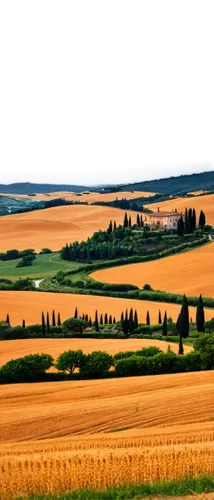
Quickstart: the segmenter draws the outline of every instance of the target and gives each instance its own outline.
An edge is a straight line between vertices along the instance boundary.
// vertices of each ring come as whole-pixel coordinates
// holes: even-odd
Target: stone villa
[[[176,229],[178,220],[181,217],[182,213],[177,212],[176,208],[175,211],[170,212],[166,211],[160,211],[154,212],[150,214],[142,214],[143,218],[144,224],[147,224],[150,228],[159,229]]]

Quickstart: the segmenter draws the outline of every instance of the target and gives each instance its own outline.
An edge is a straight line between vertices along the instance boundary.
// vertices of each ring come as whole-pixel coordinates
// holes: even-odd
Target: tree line
[[[177,226],[177,233],[180,235],[191,233],[195,231],[197,226],[197,219],[196,212],[195,208],[191,208],[187,209],[186,207],[185,211],[184,218],[183,218],[182,214],[178,221]],[[198,222],[198,226],[201,231],[203,231],[206,221],[205,213],[201,209],[199,216]]]

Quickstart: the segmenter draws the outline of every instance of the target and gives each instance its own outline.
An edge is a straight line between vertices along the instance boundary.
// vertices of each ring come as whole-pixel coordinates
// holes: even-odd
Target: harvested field
[[[177,319],[181,306],[174,304],[168,304],[160,302],[145,301],[100,296],[40,292],[17,291],[0,291],[0,320],[5,319],[9,312],[11,325],[14,326],[21,324],[24,318],[27,325],[32,324],[41,323],[41,317],[42,311],[51,313],[54,308],[56,313],[60,312],[62,321],[74,315],[75,307],[78,307],[78,315],[87,314],[94,319],[96,310],[98,310],[98,314],[108,313],[115,317],[119,321],[121,316],[121,312],[131,308],[137,309],[139,321],[145,322],[147,309],[150,313],[151,323],[156,324],[157,322],[159,308],[163,314],[167,310],[168,317],[172,317],[173,320]],[[207,320],[213,318],[213,310],[209,309],[205,309],[205,316]],[[190,307],[190,317],[195,318],[195,307]]]
[[[2,443],[0,456],[3,474],[0,489],[0,496],[5,500],[21,495],[28,496],[32,491],[36,493],[50,492],[59,493],[83,487],[102,488],[120,484],[161,481],[214,473],[213,446],[212,448],[214,403],[212,396],[213,388],[213,378],[211,372],[202,372],[149,377],[138,377],[127,379],[119,379],[31,384],[22,384],[2,386],[0,392],[2,403],[1,409]]]
[[[211,195],[198,196],[187,198],[179,198],[160,202],[152,203],[145,206],[153,211],[157,211],[159,206],[160,211],[171,211],[177,209],[178,213],[181,210],[184,214],[185,208],[196,208],[197,223],[199,216],[201,208],[204,212],[206,217],[206,223],[214,226],[214,194],[209,194]]]
[[[128,200],[130,200],[141,197],[149,197],[157,194],[153,192],[145,192],[139,191],[129,192],[131,191],[126,192],[122,192],[104,193],[100,193],[90,192],[87,194],[83,192],[81,195],[71,192],[61,191],[63,192],[56,192],[45,194],[36,194],[36,196],[30,197],[32,196],[23,195],[3,194],[3,196],[7,196],[15,198],[24,198],[43,201],[48,201],[59,198],[63,198],[70,201],[78,201],[92,203],[101,201],[104,202],[108,202],[116,200],[116,198],[119,200],[126,198]]]
[[[206,297],[214,297],[214,282],[213,278],[214,264],[214,242],[199,248],[186,252],[150,262],[126,265],[121,267],[110,268],[97,271],[91,274],[91,278],[107,283],[116,283],[120,284],[124,283],[136,285],[141,288],[147,283],[155,290],[159,290],[181,294],[186,294],[189,296],[199,296],[200,293]],[[214,314],[212,311],[212,317]]]
[[[48,338],[46,339],[25,339],[5,341],[1,341],[0,366],[11,360],[31,354],[42,353],[40,352],[51,354],[55,360],[64,350],[75,350],[82,349],[85,354],[98,350],[105,351],[113,355],[121,351],[135,351],[142,348],[152,346],[158,347],[165,352],[167,351],[168,345],[170,345],[172,351],[178,354],[178,345],[175,343],[168,342],[152,339],[77,339],[52,339]],[[184,352],[187,353],[192,351],[192,346],[184,345]],[[56,371],[53,367],[50,371]]]
[[[110,220],[116,221],[118,224],[123,222],[125,211],[114,208],[99,206],[76,205],[74,206],[64,206],[51,208],[44,210],[37,210],[30,212],[0,217],[1,247],[1,251],[4,251],[15,248],[21,250],[28,248],[34,248],[37,253],[43,248],[47,247],[53,250],[59,250],[66,244],[77,240],[82,241],[93,235],[94,232],[100,229],[107,229]],[[136,220],[136,212],[128,212],[133,216]]]

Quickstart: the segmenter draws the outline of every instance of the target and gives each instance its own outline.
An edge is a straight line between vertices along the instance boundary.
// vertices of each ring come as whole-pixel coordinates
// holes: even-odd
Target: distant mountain
[[[182,195],[187,193],[187,192],[199,190],[214,190],[214,171],[211,171],[198,174],[184,175],[177,177],[172,177],[163,179],[147,181],[125,185],[118,186],[121,191],[141,191],[158,192],[162,193],[166,195]]]
[[[0,193],[17,194],[27,194],[25,195],[36,193],[45,193],[62,191],[77,192],[81,192],[87,190],[93,190],[95,189],[90,187],[84,186],[69,185],[59,184],[36,184],[27,182],[25,183],[15,183],[6,185],[4,184],[0,184]]]

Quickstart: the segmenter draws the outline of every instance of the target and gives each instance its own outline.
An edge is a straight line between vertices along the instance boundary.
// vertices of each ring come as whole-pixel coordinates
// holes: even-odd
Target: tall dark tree
[[[126,308],[125,319],[128,323],[128,309],[127,310]]]
[[[95,323],[95,328],[98,333],[99,331],[99,326],[98,317],[98,313],[96,309],[95,316],[95,321],[94,325]]]
[[[202,209],[199,216],[199,227],[203,232],[204,227],[206,223],[206,218],[204,213]]]
[[[128,227],[129,224],[127,212],[125,212],[124,219],[124,228]]]
[[[144,223],[142,215],[141,214],[140,225],[142,227],[144,227]]]
[[[130,332],[132,332],[134,328],[134,315],[132,307],[130,310],[128,324]]]
[[[189,334],[189,314],[188,301],[186,295],[184,295],[181,308],[179,322],[179,335],[184,338],[187,338]]]
[[[179,235],[183,235],[184,233],[184,222],[182,216],[178,219],[177,226],[177,234]]]
[[[195,208],[193,208],[192,215],[192,229],[195,230],[196,228],[196,212]]]
[[[85,315],[85,320],[88,321],[88,314]]]
[[[205,330],[205,319],[203,301],[201,294],[198,301],[198,303],[196,313],[196,321],[197,331],[200,332],[204,332]]]
[[[162,324],[162,321],[161,312],[159,309],[158,318],[158,324]]]
[[[163,335],[167,336],[168,331],[167,316],[167,312],[165,311],[163,323],[162,327],[162,331]]]
[[[187,220],[188,224],[188,231],[191,232],[193,228],[192,227],[192,208],[190,208],[189,207]]]
[[[181,355],[183,355],[184,351],[183,346],[182,335],[179,335],[179,350],[178,354]]]
[[[122,311],[121,316],[121,324],[124,320],[124,313]]]
[[[103,315],[101,313],[100,318],[100,325],[103,325]]]
[[[136,221],[137,226],[140,227],[141,223],[140,222],[140,218],[139,214],[137,214]]]
[[[114,315],[113,320],[113,324],[116,324],[116,319]]]
[[[23,320],[22,325],[23,328],[25,328],[26,324],[25,325],[25,320]]]
[[[129,217],[129,227],[133,226],[132,225],[132,220],[130,215]]]
[[[115,231],[117,228],[116,220],[115,222],[114,220],[114,225],[113,230]]]
[[[109,314],[105,313],[104,322],[104,324],[108,324],[108,315]]]
[[[77,306],[75,309],[74,318],[78,319],[78,311]]]
[[[107,230],[108,233],[111,234],[113,230],[112,220],[111,222],[110,220],[109,226]]]
[[[110,315],[109,318],[109,324],[112,324],[112,315]]]
[[[50,323],[49,316],[49,312],[47,312],[46,321],[47,328],[47,332],[50,332]]]
[[[53,309],[52,314],[52,326],[54,326],[55,328],[56,324],[55,316],[55,312]]]
[[[128,325],[128,321],[125,319],[122,324],[123,333],[127,336],[128,336],[129,330]]]
[[[60,326],[61,326],[61,321],[60,312],[58,312],[57,321],[57,325]]]
[[[147,309],[146,318],[146,323],[149,327],[150,323],[150,314],[148,310]]]
[[[185,229],[187,233],[188,227],[188,212],[187,208],[185,208],[184,223]]]
[[[135,310],[134,317],[134,328],[137,329],[138,327],[138,317],[137,310]]]
[[[85,320],[85,314],[83,312],[82,319],[83,320]]]
[[[6,318],[6,322],[10,328],[11,325],[10,324],[10,319],[9,314],[7,314]]]
[[[46,330],[45,319],[44,312],[42,312],[42,332],[44,338],[45,336]]]

